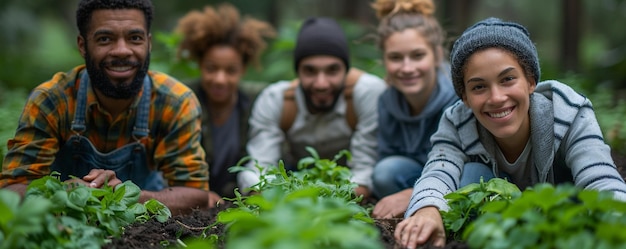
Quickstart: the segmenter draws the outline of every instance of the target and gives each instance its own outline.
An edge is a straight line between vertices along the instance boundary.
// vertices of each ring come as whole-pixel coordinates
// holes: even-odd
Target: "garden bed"
[[[185,241],[188,239],[201,236],[206,227],[215,223],[218,212],[224,210],[231,205],[222,205],[220,207],[208,210],[196,210],[189,215],[175,216],[163,224],[153,219],[143,224],[137,223],[126,228],[124,235],[121,238],[113,240],[112,243],[105,245],[103,249],[128,249],[132,248],[153,249],[170,247],[174,247],[177,243],[178,239]],[[395,231],[395,225],[402,219],[375,219],[375,225],[380,230],[381,238],[381,242],[386,249],[401,248],[395,245],[395,240],[392,233]],[[221,224],[210,228],[206,232],[220,236],[224,233],[224,225]],[[446,247],[449,248],[468,248],[466,247]]]
[[[205,231],[208,226],[216,223],[216,219],[217,213],[232,206],[229,202],[216,208],[205,210],[197,210],[188,215],[175,216],[163,223],[153,220],[143,223],[136,223],[126,228],[123,236],[104,246],[105,249],[120,249],[141,248],[145,249],[174,247],[182,241],[186,241],[191,238],[201,236],[203,232],[222,236],[225,230],[224,225],[217,225],[209,228]],[[385,249],[401,248],[395,242],[393,235],[395,229],[395,225],[402,219],[376,219],[375,224],[380,232],[380,240]],[[626,156],[614,154],[613,157],[622,177],[626,178]],[[447,248],[469,248],[465,244],[453,241],[448,243]],[[222,249],[224,245],[219,245]]]

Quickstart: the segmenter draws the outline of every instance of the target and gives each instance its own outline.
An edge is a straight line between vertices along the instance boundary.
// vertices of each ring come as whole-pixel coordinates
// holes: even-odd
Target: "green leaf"
[[[252,219],[256,217],[252,214],[243,210],[235,209],[227,209],[229,210],[222,211],[218,213],[217,220],[220,223],[226,224],[239,220],[243,220]]]
[[[76,208],[77,206],[81,212],[82,211],[82,207],[86,206],[88,201],[91,196],[91,192],[88,188],[84,187],[80,187],[71,191],[68,196],[68,202],[74,204]]]
[[[462,228],[466,221],[466,218],[461,218],[456,220],[451,224],[450,228],[452,231],[457,232]]]
[[[70,201],[69,203],[68,197],[68,193],[64,190],[57,190],[51,195],[50,200],[56,205],[61,207],[62,208],[68,205],[72,205]],[[80,210],[81,208],[82,207],[71,206],[71,208],[76,208],[74,209]]]
[[[110,194],[110,191],[109,191],[105,189],[92,189],[91,191],[91,195],[99,199]]]
[[[148,211],[147,205],[143,205],[139,203],[137,203],[133,205],[129,207],[128,207],[127,211],[128,211],[136,215],[141,215],[147,213]]]
[[[123,183],[121,184],[116,185],[112,193],[113,194],[108,195],[109,198],[106,198],[110,201],[115,202],[123,202],[127,200],[123,200],[125,196],[126,192],[126,187],[127,187],[125,183]]]
[[[306,145],[305,150],[309,152],[314,159],[318,160],[320,159],[319,155],[315,149],[309,146],[307,146]]]
[[[339,153],[334,157],[333,162],[337,162],[341,157],[345,156],[347,161],[350,161],[352,157],[351,152],[350,154],[349,150],[343,150],[339,151]]]
[[[505,179],[501,178],[491,178],[486,184],[485,189],[489,192],[493,193],[497,193],[507,198],[511,196],[515,193],[519,193],[521,192],[519,188],[514,184],[509,182]]]
[[[274,204],[274,203],[271,202],[259,195],[253,195],[246,199],[245,202],[246,204],[254,206],[258,206],[260,209],[264,209],[268,210],[273,208]]]
[[[128,180],[123,183],[125,189],[124,193],[124,197],[122,200],[123,203],[128,206],[138,202],[141,193],[141,189],[135,184],[132,181]]]
[[[481,187],[481,185],[477,183],[472,183],[460,188],[453,192],[456,193],[463,195],[466,195],[472,192],[474,192],[480,189]]]
[[[4,189],[0,189],[0,215],[0,224],[6,224],[8,220],[12,219],[14,212],[18,211],[18,206],[21,200],[20,195],[13,191]]]
[[[160,222],[164,222],[168,220],[172,215],[170,209],[168,208],[162,203],[154,199],[150,199],[144,203],[145,206],[148,211],[149,214],[154,215],[156,215],[154,217]]]

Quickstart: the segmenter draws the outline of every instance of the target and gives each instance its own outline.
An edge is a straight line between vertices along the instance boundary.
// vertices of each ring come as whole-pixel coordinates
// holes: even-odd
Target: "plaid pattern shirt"
[[[160,170],[170,186],[183,186],[208,190],[208,165],[205,161],[205,153],[201,146],[201,107],[196,97],[188,87],[166,74],[150,71],[149,75],[153,82],[149,115],[149,136],[139,141],[146,147],[148,164],[153,169]],[[15,137],[8,141],[8,153],[4,159],[0,176],[0,188],[15,183],[27,184],[33,180],[50,174],[50,166],[54,160],[56,154],[74,132],[70,129],[77,102],[76,98],[80,81],[80,72],[86,67],[82,65],[67,73],[56,73],[51,80],[36,87],[31,93],[20,118]],[[98,102],[95,94],[90,84],[88,89],[86,123],[87,129],[82,135],[88,138],[99,152],[106,153],[135,141],[131,134],[136,118],[136,111],[140,98],[136,98],[129,109],[114,119]]]

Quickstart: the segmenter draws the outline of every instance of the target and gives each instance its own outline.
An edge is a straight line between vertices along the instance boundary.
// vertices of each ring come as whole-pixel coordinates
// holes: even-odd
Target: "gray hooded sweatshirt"
[[[378,106],[378,120],[379,124],[378,141],[378,158],[380,160],[388,156],[396,155],[405,156],[413,159],[417,162],[422,165],[426,164],[427,156],[431,149],[430,137],[437,129],[441,116],[446,108],[455,103],[458,99],[453,88],[450,76],[449,64],[442,64],[437,71],[437,86],[431,95],[425,107],[421,113],[415,116],[411,116],[409,106],[404,96],[395,87],[390,87],[380,96]]]
[[[531,172],[530,184],[543,183],[557,183],[569,181],[582,188],[613,192],[615,199],[626,201],[626,185],[616,168],[610,153],[610,148],[605,142],[590,100],[576,92],[571,87],[556,81],[545,81],[539,83],[530,97],[530,124],[531,128],[530,143],[532,149],[530,159],[535,168]],[[445,111],[438,130],[431,139],[433,147],[421,178],[415,183],[413,193],[405,217],[409,217],[420,208],[433,205],[441,210],[449,210],[444,195],[457,190],[464,164],[475,160],[491,166],[495,176],[499,173],[494,157],[497,146],[493,137],[476,119],[471,110],[463,102],[459,101]]]

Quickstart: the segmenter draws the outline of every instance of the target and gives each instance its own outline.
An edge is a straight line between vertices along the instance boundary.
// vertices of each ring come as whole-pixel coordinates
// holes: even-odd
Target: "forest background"
[[[591,99],[606,140],[615,151],[626,154],[626,127],[622,127],[626,117],[626,0],[435,0],[437,17],[447,32],[447,49],[465,28],[477,21],[492,16],[520,23],[527,27],[538,48],[542,72],[542,80],[557,79],[573,87]],[[13,135],[28,92],[37,85],[51,78],[54,73],[68,70],[77,65],[84,63],[78,52],[76,45],[77,28],[75,22],[75,13],[78,0],[5,0],[0,2],[0,160],[6,152],[6,141]],[[232,0],[228,2],[237,7],[244,16],[249,16],[270,22],[278,31],[278,36],[270,41],[258,68],[250,68],[244,78],[247,83],[259,83],[266,84],[295,77],[292,65],[292,52],[299,25],[308,16],[330,16],[340,21],[350,40],[352,64],[363,69],[384,77],[384,68],[381,63],[381,53],[372,38],[378,21],[370,5],[373,0]],[[178,59],[176,55],[179,37],[172,33],[178,19],[192,9],[200,10],[207,5],[215,5],[224,1],[170,0],[153,0],[155,12],[152,30],[153,38],[151,69],[163,71],[185,82],[200,75],[194,63]]]

